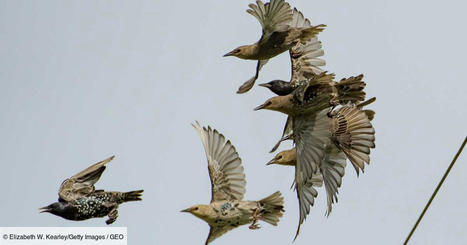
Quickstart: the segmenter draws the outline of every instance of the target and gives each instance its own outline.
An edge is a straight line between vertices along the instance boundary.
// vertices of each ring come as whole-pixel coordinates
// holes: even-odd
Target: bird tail
[[[122,193],[122,200],[123,202],[136,201],[140,201],[142,200],[141,197],[144,190],[135,190],[137,191],[133,191]]]
[[[282,216],[284,211],[284,200],[279,190],[271,195],[258,201],[258,202],[261,207],[261,214],[263,219],[262,220],[272,225],[277,226],[277,224]]]
[[[343,106],[337,113],[337,120],[344,119],[342,122],[346,121],[346,132],[337,139],[339,147],[342,149],[353,165],[357,173],[359,173],[359,169],[364,170],[364,163],[370,163],[370,148],[375,148],[375,131],[366,113],[353,106]]]
[[[335,85],[337,89],[339,102],[342,104],[349,102],[350,102],[354,103],[358,101],[363,101],[365,98],[366,93],[362,90],[366,87],[366,83],[362,81],[363,77],[363,74],[362,74],[355,77],[344,78]]]
[[[321,24],[320,25],[304,28],[301,30],[301,34],[299,38],[301,43],[305,43],[307,42],[318,34],[323,31],[326,26],[327,25]]]

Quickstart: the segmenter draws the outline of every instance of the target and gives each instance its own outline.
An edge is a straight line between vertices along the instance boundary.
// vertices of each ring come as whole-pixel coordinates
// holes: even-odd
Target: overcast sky
[[[298,221],[298,203],[295,192],[290,189],[294,176],[293,168],[264,165],[274,156],[267,153],[281,135],[285,116],[277,112],[252,110],[273,94],[257,85],[248,94],[236,95],[237,87],[254,74],[255,62],[220,56],[239,45],[253,43],[259,38],[261,31],[258,21],[245,12],[250,1],[32,1],[0,0],[0,149],[2,200],[0,212],[0,226],[105,226],[105,218],[74,222],[48,214],[39,214],[37,209],[57,200],[57,190],[63,180],[96,162],[116,154],[96,187],[108,190],[126,191],[144,188],[144,201],[121,204],[118,219],[112,226],[128,226],[129,244],[204,244],[209,229],[205,222],[178,210],[210,201],[210,187],[205,156],[199,137],[190,125],[194,120],[217,129],[233,142],[242,158],[247,180],[246,199],[256,200],[279,190],[285,195],[286,212],[276,228],[263,222],[261,230],[251,231],[245,226],[234,230],[216,240],[213,244],[291,244]],[[349,162],[337,202],[329,218],[324,217],[326,207],[325,192],[322,188],[295,244],[401,244],[466,135],[467,115],[465,107],[467,86],[465,79],[467,48],[465,3],[461,1],[388,0],[324,1],[297,0],[290,2],[315,24],[325,23],[328,27],[320,36],[325,51],[326,69],[340,78],[365,73],[367,95],[378,97],[371,108],[375,110],[376,148],[371,153],[371,163],[358,179]],[[411,244],[465,244],[467,221],[467,157],[464,153],[459,159],[412,239]],[[287,53],[273,59],[263,68],[258,82],[290,78],[290,64]],[[289,141],[281,149],[291,148]]]

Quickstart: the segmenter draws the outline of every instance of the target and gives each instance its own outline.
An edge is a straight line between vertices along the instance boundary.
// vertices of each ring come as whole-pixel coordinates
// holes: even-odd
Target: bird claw
[[[256,223],[263,218],[261,216],[259,213],[259,208],[258,208],[256,209],[255,210],[253,214],[253,221],[251,225],[250,224],[249,229],[254,230],[262,228]]]
[[[250,225],[249,228],[249,229],[254,230],[260,229],[261,228],[258,224],[254,224],[254,223]]]

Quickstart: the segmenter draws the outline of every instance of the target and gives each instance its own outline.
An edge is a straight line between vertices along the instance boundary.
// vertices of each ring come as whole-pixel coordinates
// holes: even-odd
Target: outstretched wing
[[[235,228],[234,226],[227,225],[225,226],[221,226],[213,227],[215,226],[210,226],[210,229],[209,234],[206,240],[205,245],[209,245],[208,244],[224,234],[229,231]]]
[[[306,218],[314,201],[313,197],[315,196],[312,190],[309,186],[311,186],[311,178],[318,173],[319,167],[320,164],[325,155],[325,147],[331,142],[330,119],[327,114],[328,109],[324,109],[315,114],[297,117],[294,118],[294,139],[297,151],[297,162],[295,174],[295,178],[297,194],[300,206],[300,213],[299,224],[296,235],[297,236],[300,230],[300,226]]]
[[[260,23],[262,27],[262,33],[263,31],[262,39],[268,38],[274,32],[279,32],[286,31],[289,27],[293,14],[289,4],[283,0],[271,0],[269,3],[263,4],[263,1],[257,0],[256,4],[249,4],[250,9],[247,10],[247,12],[255,17]]]
[[[337,148],[334,143],[333,142],[325,148],[326,154],[320,165],[320,169],[323,176],[324,182],[325,187],[327,195],[327,203],[328,207],[326,215],[329,215],[332,210],[332,204],[337,201],[338,188],[342,185],[342,179],[345,173],[346,161],[346,157],[343,151]]]
[[[352,163],[358,175],[360,170],[364,171],[364,165],[365,163],[369,164],[370,160],[370,149],[375,147],[375,131],[366,113],[353,105],[345,105],[338,110],[332,121],[332,138],[336,145],[342,150]]]
[[[246,183],[244,171],[241,161],[235,148],[230,141],[226,141],[224,136],[214,129],[214,130],[209,127],[201,127],[197,121],[193,126],[200,136],[205,150],[208,163],[208,168],[212,186],[212,198],[210,202],[222,200],[242,200],[245,192],[245,187]]]
[[[324,55],[321,43],[316,36],[309,41],[305,43],[297,42],[289,51],[291,61],[292,69],[291,79],[290,81],[292,85],[296,86],[301,85],[300,82],[304,81],[309,74],[316,75],[320,74],[324,71],[320,67],[326,64],[325,60],[318,58]],[[293,13],[293,19],[291,23],[291,27],[302,28],[307,28],[312,26],[309,20],[305,18],[301,12],[294,8]]]
[[[114,156],[108,158],[89,167],[77,174],[65,180],[61,185],[59,189],[59,200],[68,201],[79,199],[80,197],[88,195],[94,192],[95,190],[94,184],[98,181],[104,171],[106,167],[105,165],[112,160]]]

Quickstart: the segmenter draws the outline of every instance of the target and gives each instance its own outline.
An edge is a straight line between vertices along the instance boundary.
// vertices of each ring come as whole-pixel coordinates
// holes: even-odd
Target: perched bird
[[[358,174],[359,170],[363,170],[365,162],[369,163],[370,148],[374,148],[374,130],[365,112],[363,112],[353,104],[345,105],[332,112],[333,106],[337,105],[339,98],[333,86],[329,81],[329,75],[324,73],[317,76],[323,81],[310,81],[299,87],[291,94],[284,96],[277,96],[270,99],[254,110],[267,109],[282,112],[292,117],[293,137],[296,148],[297,161],[295,170],[295,187],[300,206],[300,217],[299,224],[295,238],[299,235],[301,225],[309,212],[314,195],[306,188],[310,180],[320,169],[319,167],[327,152],[332,152],[334,147],[344,152],[345,156],[351,161]]]
[[[243,200],[246,182],[240,158],[234,146],[221,134],[216,130],[210,128],[202,127],[197,123],[194,127],[200,136],[205,150],[208,163],[209,176],[211,180],[212,192],[211,204],[205,205],[196,205],[181,211],[190,213],[208,223],[210,227],[210,231],[205,244],[207,244],[234,228],[250,223],[249,229],[258,229],[257,221],[262,220],[272,225],[276,226],[283,214],[284,210],[283,198],[280,192],[278,191],[267,197],[258,201],[247,201]]]
[[[324,29],[325,25],[309,26],[298,26],[302,23],[294,22],[294,15],[302,15],[296,10],[292,11],[289,4],[283,0],[272,0],[264,5],[262,1],[256,0],[256,4],[250,4],[247,12],[255,17],[260,23],[262,27],[262,35],[259,41],[253,44],[240,46],[223,56],[234,56],[242,59],[253,60],[258,60],[255,75],[249,80],[239,87],[237,93],[244,93],[250,90],[258,77],[260,69],[267,63],[269,59],[274,57],[288,50],[298,42],[306,43]]]
[[[105,165],[115,157],[113,156],[87,168],[79,173],[65,180],[61,185],[59,191],[59,197],[58,201],[47,206],[39,209],[40,212],[48,212],[66,219],[78,221],[92,218],[108,216],[108,220],[106,220],[106,224],[111,224],[118,218],[118,208],[121,203],[132,201],[140,201],[143,190],[132,191],[128,192],[107,192],[103,190],[95,190],[94,184],[99,180],[106,167]]]

